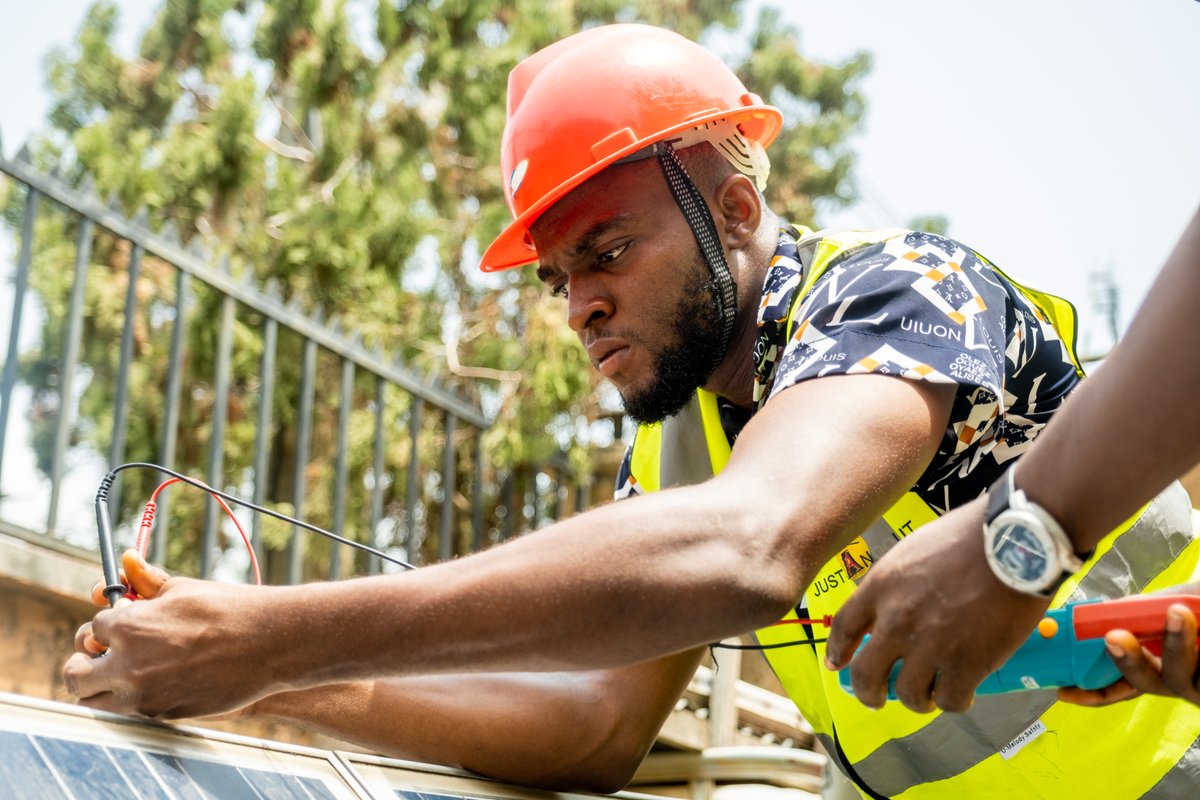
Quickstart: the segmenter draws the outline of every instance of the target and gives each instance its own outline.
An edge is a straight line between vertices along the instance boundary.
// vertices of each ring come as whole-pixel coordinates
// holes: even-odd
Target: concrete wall
[[[100,574],[99,562],[69,549],[37,544],[16,532],[0,530],[0,641],[5,642],[6,657],[0,660],[0,690],[57,700],[67,699],[59,673],[62,663],[71,652],[75,630],[94,613],[86,595]]]

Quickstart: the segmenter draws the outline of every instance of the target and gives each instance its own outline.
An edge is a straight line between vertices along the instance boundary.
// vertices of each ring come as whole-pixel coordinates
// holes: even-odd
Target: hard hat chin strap
[[[670,142],[663,141],[658,143],[657,158],[671,192],[692,231],[717,288],[716,298],[722,321],[721,345],[714,353],[709,372],[716,368],[723,358],[732,336],[737,310],[736,289],[711,212],[699,189],[690,178]]]

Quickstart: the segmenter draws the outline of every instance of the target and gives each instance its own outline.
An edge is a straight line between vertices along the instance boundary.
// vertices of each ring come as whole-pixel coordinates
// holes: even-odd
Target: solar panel
[[[44,700],[0,693],[0,800],[244,800],[580,800],[588,795],[556,794],[497,783],[459,770],[369,755],[299,746],[195,728],[161,724]],[[649,796],[622,793],[626,800],[641,800]]]
[[[0,797],[24,798],[44,796],[58,798],[65,792],[74,797],[124,797],[197,799],[212,797],[233,800],[323,800],[336,797],[322,781],[197,758],[178,757],[165,753],[104,746],[60,738],[0,731],[0,752],[4,752],[5,785],[0,787]]]
[[[367,796],[334,752],[184,727],[166,725],[19,696],[0,693],[0,800],[83,800],[87,798],[161,800],[358,800]]]

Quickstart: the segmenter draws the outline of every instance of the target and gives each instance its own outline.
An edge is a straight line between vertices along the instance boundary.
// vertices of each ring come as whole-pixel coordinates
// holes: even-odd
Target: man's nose
[[[581,334],[589,327],[611,316],[613,312],[613,302],[599,282],[583,276],[571,276],[568,285],[568,325],[577,333]]]

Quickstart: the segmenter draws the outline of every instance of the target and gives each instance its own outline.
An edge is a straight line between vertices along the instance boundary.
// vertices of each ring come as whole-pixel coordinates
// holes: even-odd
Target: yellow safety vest
[[[1143,697],[1097,710],[1057,702],[1053,690],[978,697],[971,711],[960,714],[917,714],[892,701],[880,710],[869,710],[839,686],[836,674],[823,667],[824,643],[806,644],[763,651],[779,679],[829,753],[869,797],[895,797],[903,800],[1001,798],[1116,800],[1124,798],[1200,798],[1200,708],[1159,697]],[[1081,571],[1060,587],[1051,607],[1077,600],[1148,592],[1195,579],[1200,555],[1186,492],[1177,483],[1102,541]],[[631,456],[631,471],[642,491],[699,483],[722,471],[731,454],[714,395],[701,390],[684,411],[662,423],[638,427]],[[917,494],[909,492],[820,570],[799,604],[812,618],[836,613],[874,562],[897,541],[938,516]],[[807,234],[797,242],[805,274],[789,319],[789,330],[807,293],[834,258],[851,248],[904,233],[892,230],[869,233]],[[1067,301],[1020,286],[1006,277],[1056,328],[1078,370],[1074,352],[1075,312]],[[765,645],[796,640],[798,625],[782,625],[757,631],[758,643]]]

